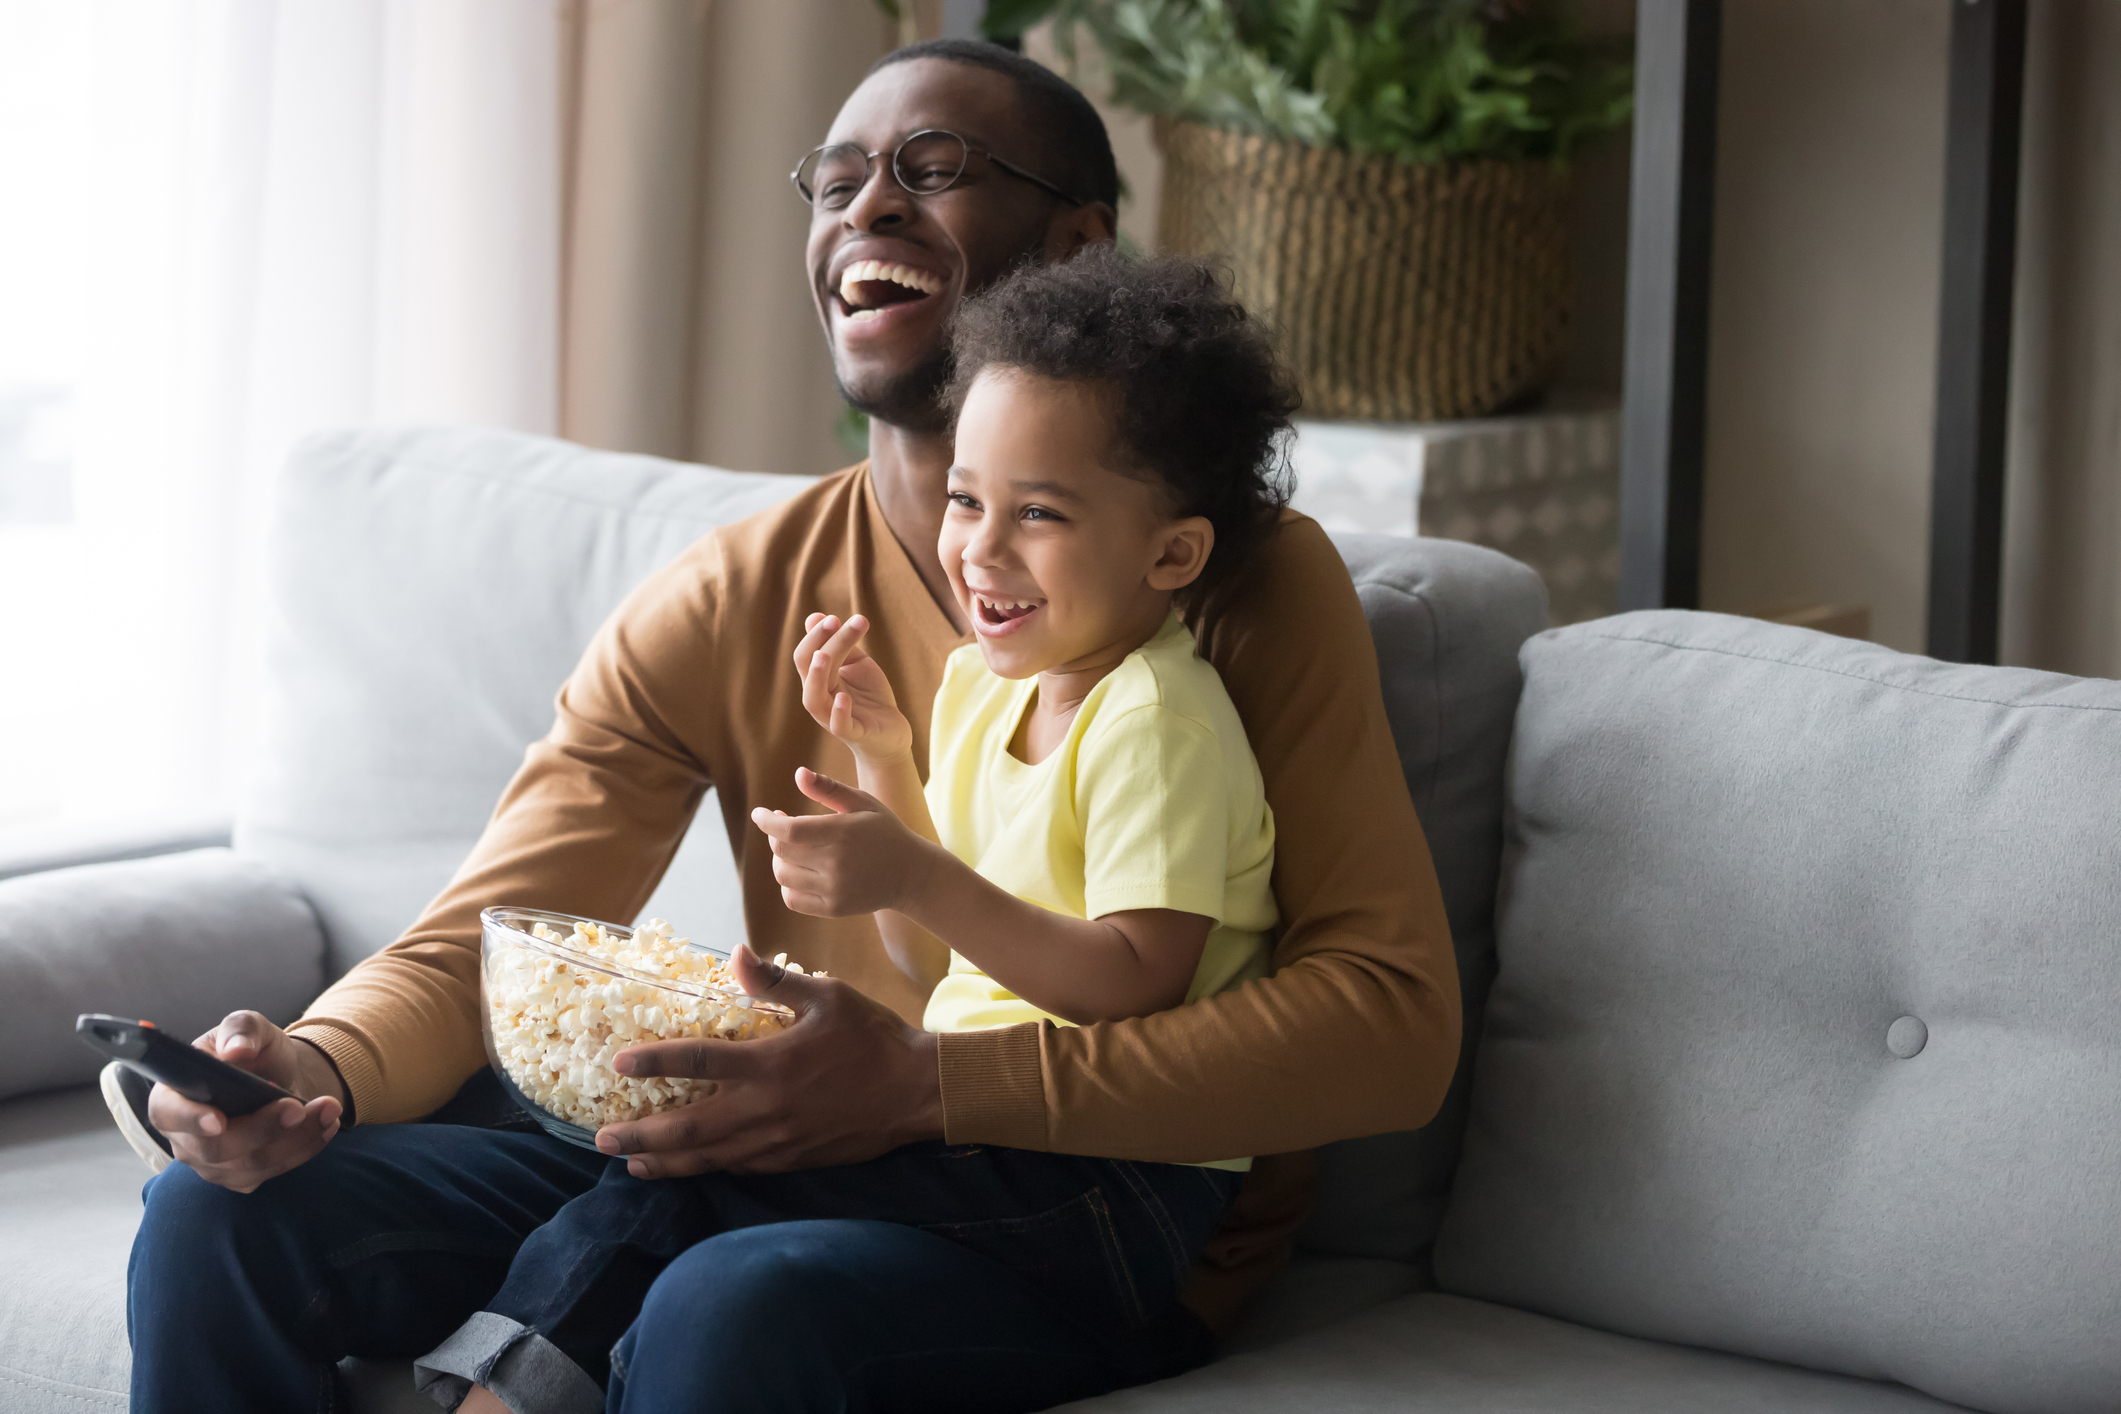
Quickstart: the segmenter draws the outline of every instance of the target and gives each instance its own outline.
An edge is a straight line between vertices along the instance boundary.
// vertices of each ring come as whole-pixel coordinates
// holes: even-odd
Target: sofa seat
[[[1769,1414],[1932,1414],[1961,1409],[1900,1386],[1611,1334],[1491,1303],[1425,1292],[1399,1298],[1323,1330],[1265,1349],[1231,1356],[1186,1376],[1063,1407],[1084,1414],[1407,1414]]]
[[[0,1284],[0,1409],[125,1409],[130,1361],[125,1328],[125,1288],[128,1257],[141,1210],[140,1191],[149,1173],[114,1126],[95,1085],[18,1098],[0,1106],[0,1251],[8,1254],[7,1280]]]
[[[0,1286],[0,1411],[125,1409],[130,1362],[124,1319],[125,1268],[141,1211],[140,1190],[149,1175],[112,1123],[96,1087],[88,1085],[0,1103],[0,1249],[12,1257],[11,1280]],[[1414,1289],[1423,1282],[1419,1267],[1375,1258],[1299,1257],[1260,1297],[1230,1344],[1233,1350],[1258,1350],[1296,1338]],[[349,1361],[344,1364],[357,1414],[418,1414],[436,1407],[413,1388],[409,1364],[402,1361]]]
[[[0,1103],[0,1250],[10,1255],[10,1280],[0,1286],[0,1411],[86,1411],[127,1408],[130,1359],[125,1322],[126,1270],[148,1172],[113,1125],[97,1088],[89,1085]],[[437,1406],[414,1389],[406,1362],[345,1362],[356,1414],[433,1414]]]
[[[1086,1414],[1248,1414],[1352,1414],[1419,1409],[1426,1414],[1908,1414],[1959,1409],[1900,1387],[1600,1332],[1501,1306],[1434,1293],[1399,1295],[1417,1280],[1415,1269],[1393,1262],[1301,1257],[1261,1297],[1227,1358],[1182,1378],[1069,1406]],[[0,1408],[124,1409],[129,1366],[124,1324],[124,1277],[146,1171],[111,1123],[94,1086],[19,1099],[0,1106],[0,1249],[12,1256],[10,1280],[0,1287]],[[348,1362],[360,1414],[415,1414],[435,1407],[413,1390],[405,1364]]]

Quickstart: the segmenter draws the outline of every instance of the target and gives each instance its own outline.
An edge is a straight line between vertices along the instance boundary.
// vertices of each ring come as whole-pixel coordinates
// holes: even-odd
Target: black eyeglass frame
[[[963,176],[966,167],[963,161],[949,181],[931,191],[917,191],[907,183],[899,166],[899,156],[908,145],[926,137],[946,136],[955,140],[969,159],[971,155],[981,156],[1005,172],[1032,183],[1077,208],[1089,204],[1054,184],[974,144],[961,134],[945,129],[924,129],[907,136],[891,152],[890,166],[893,178],[908,195],[918,198],[940,194],[953,188]],[[825,144],[806,154],[790,174],[790,180],[806,204],[814,210],[840,210],[851,204],[875,175],[875,159],[883,155],[882,151],[863,154],[864,174],[862,181],[844,201],[836,205],[821,205],[814,197],[803,194],[802,169],[826,152],[842,148],[861,152],[857,143]]]

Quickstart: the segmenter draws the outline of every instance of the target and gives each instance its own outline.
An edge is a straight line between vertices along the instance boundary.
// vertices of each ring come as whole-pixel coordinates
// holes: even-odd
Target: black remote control
[[[195,1102],[212,1106],[231,1118],[248,1115],[277,1100],[294,1097],[276,1085],[163,1033],[151,1022],[101,1014],[82,1014],[77,1018],[76,1034],[92,1047],[154,1081],[162,1083]]]

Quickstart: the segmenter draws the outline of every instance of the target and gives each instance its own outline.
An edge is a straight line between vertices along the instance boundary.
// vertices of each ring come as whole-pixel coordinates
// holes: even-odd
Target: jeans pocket
[[[1238,1181],[1233,1173],[1196,1166],[1109,1159],[1097,1161],[1110,1176],[1112,1193],[1121,1204],[1114,1217],[1123,1243],[1137,1254],[1134,1269],[1138,1283],[1153,1306],[1159,1296],[1174,1299],[1234,1195]],[[1153,1275],[1147,1264],[1157,1262]]]
[[[1113,1220],[1112,1210],[1102,1189],[1093,1187],[1053,1209],[1025,1216],[965,1222],[922,1224],[921,1230],[943,1236],[1018,1273],[1045,1294],[1072,1309],[1086,1312],[1111,1311],[1124,1329],[1139,1329],[1147,1318],[1139,1288]]]

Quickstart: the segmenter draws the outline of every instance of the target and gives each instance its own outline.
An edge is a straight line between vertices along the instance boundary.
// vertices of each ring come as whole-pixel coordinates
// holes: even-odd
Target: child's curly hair
[[[1267,330],[1235,301],[1216,267],[1188,258],[1138,259],[1101,244],[1060,263],[1026,265],[964,303],[956,318],[953,342],[954,368],[943,402],[954,422],[974,381],[984,372],[1007,368],[1061,381],[1095,383],[1110,391],[1124,470],[1164,484],[1171,494],[1174,515],[1208,518],[1216,536],[1208,564],[1181,601],[1198,605],[1239,575],[1276,525],[1291,490],[1283,437],[1300,402],[1294,378],[1276,356]]]

